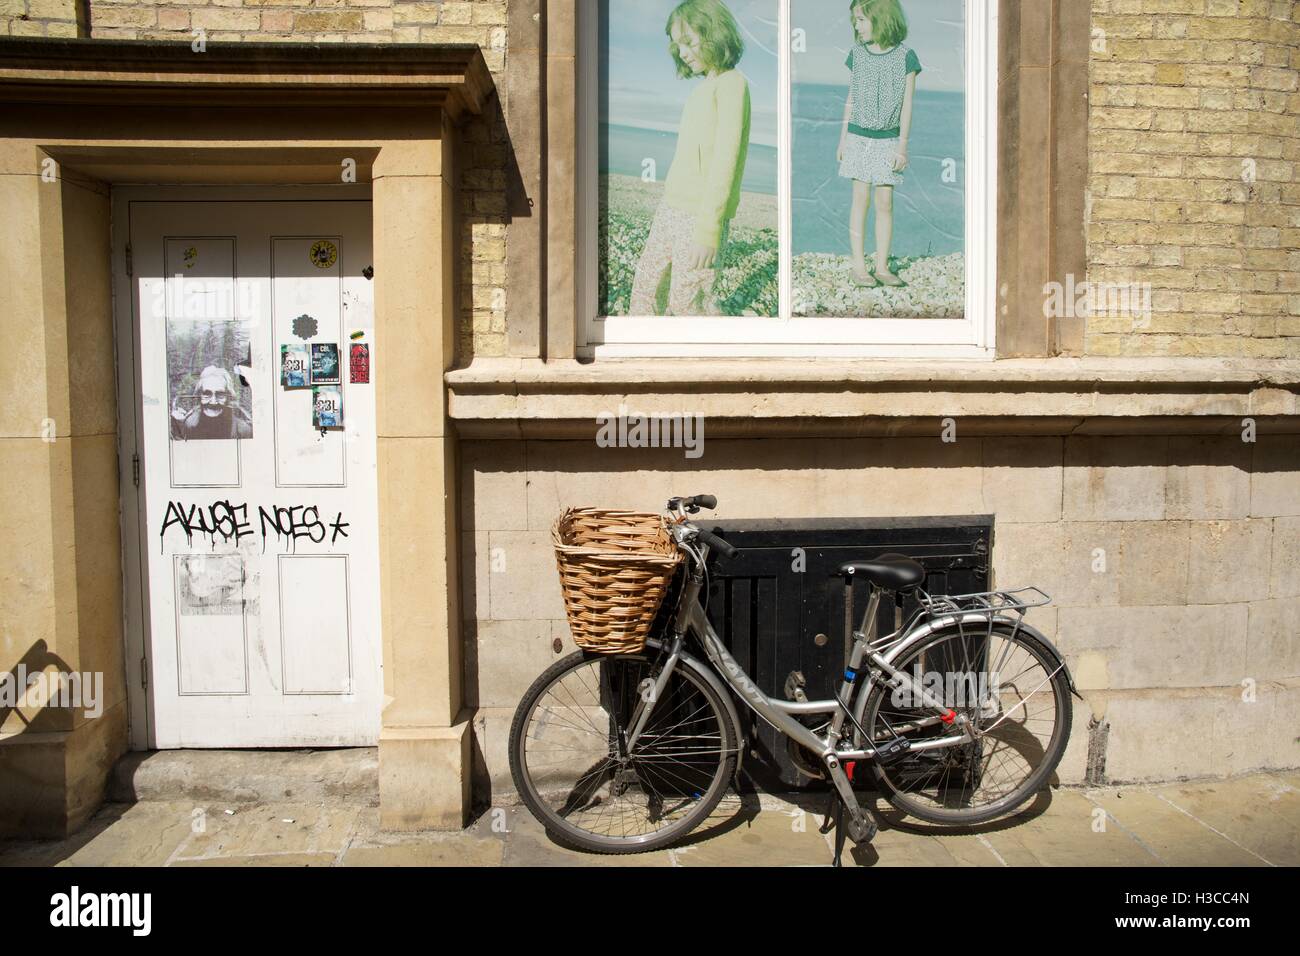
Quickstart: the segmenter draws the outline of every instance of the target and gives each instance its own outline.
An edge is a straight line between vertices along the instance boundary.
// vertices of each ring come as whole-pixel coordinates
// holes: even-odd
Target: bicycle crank
[[[832,866],[837,867],[841,866],[842,851],[846,838],[858,845],[870,842],[878,831],[877,825],[861,807],[851,786],[850,778],[834,755],[826,755],[824,759],[833,786],[826,820],[819,832],[826,833],[831,829],[835,829],[834,854]]]
[[[859,806],[848,807],[837,794],[832,792],[825,822],[819,829],[819,833],[835,832],[832,867],[841,867],[843,850],[846,838],[856,845],[862,845],[870,842],[879,830],[877,826]]]

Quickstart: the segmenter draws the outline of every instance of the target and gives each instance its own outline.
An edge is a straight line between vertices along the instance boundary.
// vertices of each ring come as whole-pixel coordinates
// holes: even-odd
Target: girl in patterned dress
[[[908,165],[907,143],[910,130],[916,75],[922,70],[915,52],[903,43],[907,34],[906,20],[898,0],[850,0],[850,14],[856,41],[845,62],[852,72],[838,151],[839,175],[854,181],[849,226],[853,282],[860,286],[901,286],[906,284],[888,268],[893,228],[893,188],[902,183],[902,173]],[[864,230],[873,190],[876,201],[874,275],[867,268],[864,251]]]
[[[712,292],[728,238],[730,222],[737,212],[749,140],[751,106],[747,78],[736,68],[744,52],[744,43],[735,17],[722,0],[682,0],[669,16],[666,25],[670,53],[680,79],[701,79],[686,99],[678,128],[676,148],[659,205],[635,271],[630,304],[631,315],[654,315],[661,287],[667,283],[667,314],[678,316],[717,315],[718,308]]]

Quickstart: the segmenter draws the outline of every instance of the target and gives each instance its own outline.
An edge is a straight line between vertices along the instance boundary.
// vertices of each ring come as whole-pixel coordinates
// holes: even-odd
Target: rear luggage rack
[[[917,603],[907,621],[890,634],[871,640],[872,649],[882,653],[908,638],[920,621],[925,620],[935,627],[944,626],[946,618],[951,619],[962,632],[969,630],[972,635],[982,633],[991,637],[996,620],[1012,625],[1012,635],[1018,632],[1028,609],[1045,605],[1051,602],[1051,596],[1033,585],[1020,588],[953,595],[929,594],[919,587],[909,593],[915,596]]]
[[[1022,616],[1030,608],[1042,606],[1051,602],[1051,596],[1034,586],[1027,586],[1022,588],[955,595],[931,595],[918,588],[916,592],[919,604],[933,617],[952,614],[977,613],[997,614],[1002,613],[1012,613]]]

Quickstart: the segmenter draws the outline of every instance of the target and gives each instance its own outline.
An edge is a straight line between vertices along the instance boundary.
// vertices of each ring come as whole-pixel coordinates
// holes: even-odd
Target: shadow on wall
[[[96,688],[83,688],[83,675],[73,673],[69,664],[49,649],[45,639],[34,643],[7,671],[0,675],[0,731],[8,735],[16,733],[45,733],[69,730],[67,719],[61,719],[60,710],[66,710],[71,699],[76,696],[78,705],[85,700],[85,691],[93,695]],[[102,704],[102,700],[88,702]]]

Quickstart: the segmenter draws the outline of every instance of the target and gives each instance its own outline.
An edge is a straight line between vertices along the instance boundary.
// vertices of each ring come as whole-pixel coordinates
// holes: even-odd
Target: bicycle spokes
[[[528,776],[542,802],[562,821],[587,834],[628,840],[660,832],[685,816],[714,785],[732,749],[725,736],[717,706],[690,675],[675,671],[656,700],[646,698],[654,689],[652,661],[614,657],[584,661],[555,680],[539,696],[526,727],[523,756]],[[649,714],[632,748],[628,748],[629,731],[640,708],[649,707]]]
[[[880,772],[893,791],[914,807],[950,810],[976,810],[991,807],[1018,791],[1043,763],[1059,722],[1059,683],[1053,679],[1061,668],[1026,643],[1002,632],[954,633],[927,645],[897,665],[917,683],[968,720],[972,739],[957,745],[915,750],[917,743],[953,735],[951,727],[925,719],[929,713],[924,703],[900,692],[886,695],[869,719],[868,730],[874,741],[883,742],[902,736],[913,746],[904,758],[881,765]]]

